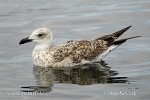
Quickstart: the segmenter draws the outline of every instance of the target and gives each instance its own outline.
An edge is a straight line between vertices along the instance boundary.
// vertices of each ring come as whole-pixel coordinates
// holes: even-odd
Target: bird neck
[[[51,48],[52,47],[52,43],[44,43],[42,44],[37,44],[34,49],[37,49],[35,50],[40,49],[41,50],[42,49]]]

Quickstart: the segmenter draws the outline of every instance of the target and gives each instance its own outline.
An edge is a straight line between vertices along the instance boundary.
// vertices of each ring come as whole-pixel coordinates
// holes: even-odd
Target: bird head
[[[53,39],[53,37],[52,33],[49,29],[44,27],[45,28],[40,28],[36,29],[32,32],[30,36],[23,39],[19,42],[19,45],[30,42],[33,42],[37,44],[51,44]]]

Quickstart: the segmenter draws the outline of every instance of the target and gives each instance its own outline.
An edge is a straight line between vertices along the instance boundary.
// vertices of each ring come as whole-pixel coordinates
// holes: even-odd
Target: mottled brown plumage
[[[89,40],[73,41],[73,40],[66,42],[68,43],[64,45],[57,49],[53,56],[54,56],[55,60],[55,62],[59,62],[63,60],[64,59],[69,56],[73,61],[74,63],[78,63],[82,61],[82,59],[87,60],[93,60],[109,48],[109,47],[114,41],[116,39],[131,27],[132,26],[129,26],[125,28],[109,35],[106,35],[101,37],[94,40],[91,40],[87,41]]]
[[[55,60],[55,62],[59,62],[63,60],[64,59],[69,56],[73,61],[74,63],[78,63],[81,62],[82,59],[88,60],[92,60],[93,59],[106,50],[109,47],[107,46],[108,42],[107,41],[99,40],[93,40],[89,41],[85,40],[80,40],[82,41],[74,41],[70,42],[65,45],[58,47],[57,48],[54,52],[55,52],[53,56]]]
[[[34,49],[32,54],[33,58],[33,61],[34,65],[47,67],[48,66],[55,67],[55,66],[59,67],[64,66],[73,66],[83,64],[96,62],[101,60],[106,56],[113,50],[123,43],[127,40],[133,38],[139,37],[139,36],[127,38],[126,39],[116,40],[119,36],[120,36],[132,26],[128,26],[128,27],[108,35],[103,36],[92,40],[71,40],[64,44],[57,46],[53,46],[52,42],[53,38],[52,32],[47,28],[39,28],[32,32],[32,34],[27,38],[21,40],[19,44],[22,44],[33,41],[33,42],[37,43],[37,44]]]

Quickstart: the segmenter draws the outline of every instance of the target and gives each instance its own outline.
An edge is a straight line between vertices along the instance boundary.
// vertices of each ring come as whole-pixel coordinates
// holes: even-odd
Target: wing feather
[[[53,56],[55,60],[55,62],[59,62],[63,60],[67,57],[70,57],[73,61],[73,62],[77,63],[81,62],[82,59],[87,60],[91,60],[93,59],[102,53],[108,48],[107,43],[106,41],[100,40],[93,40],[89,41],[85,40],[80,40],[82,41],[73,41],[66,44],[56,49],[54,54]]]

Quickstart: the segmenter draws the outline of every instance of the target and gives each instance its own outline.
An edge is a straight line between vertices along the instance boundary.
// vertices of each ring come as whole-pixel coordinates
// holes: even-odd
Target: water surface
[[[109,0],[45,0],[0,0],[0,59],[0,99],[10,100],[23,99],[28,99],[28,98],[37,100],[42,98],[46,99],[59,100],[59,99],[66,100],[78,99],[79,100],[94,100],[105,99],[110,100],[123,99],[121,100],[132,99],[139,100],[143,99],[148,100],[150,90],[149,86],[150,82],[150,60],[150,36],[149,32],[150,26],[150,0],[117,0],[113,1]],[[66,71],[58,70],[53,75],[59,76],[51,85],[50,94],[42,96],[24,95],[8,95],[8,92],[20,92],[24,87],[37,86],[37,81],[32,69],[34,69],[32,61],[31,54],[34,44],[28,44],[21,46],[17,45],[22,38],[29,36],[34,29],[40,27],[48,27],[53,31],[54,35],[54,44],[60,44],[73,39],[90,39],[110,33],[121,29],[130,25],[134,26],[124,34],[121,38],[129,37],[130,36],[141,35],[142,37],[137,39],[131,40],[127,42],[118,48],[114,51],[108,56],[104,59],[110,68],[107,72],[112,71],[115,73],[113,77],[120,77],[127,78],[125,82],[112,82],[110,83],[107,81],[111,75],[107,73],[103,75],[99,74],[92,74],[95,73],[99,73],[98,69],[91,67],[83,69],[78,68],[72,69],[66,69]],[[117,93],[121,91],[128,92],[135,92],[136,95],[114,95],[111,93]],[[85,77],[80,77],[79,72],[84,74]],[[68,78],[73,80],[68,82]],[[30,88],[26,88],[27,91]],[[71,72],[67,70],[72,70]],[[70,73],[72,72],[77,74]],[[103,80],[99,80],[102,78]]]

